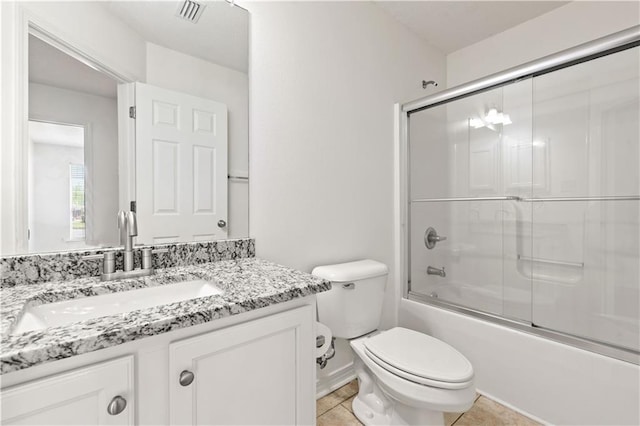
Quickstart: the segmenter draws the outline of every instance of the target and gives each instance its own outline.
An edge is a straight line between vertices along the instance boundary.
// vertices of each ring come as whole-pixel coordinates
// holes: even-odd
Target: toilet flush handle
[[[344,289],[351,290],[355,289],[355,283],[351,282],[353,283],[346,283],[342,284],[342,286]]]

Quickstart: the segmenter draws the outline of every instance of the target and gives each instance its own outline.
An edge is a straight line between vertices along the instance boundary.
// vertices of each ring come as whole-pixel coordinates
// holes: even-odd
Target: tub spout
[[[427,270],[427,274],[430,275],[437,275],[441,277],[446,277],[446,274],[445,269],[443,266],[441,269],[430,266],[428,266]]]

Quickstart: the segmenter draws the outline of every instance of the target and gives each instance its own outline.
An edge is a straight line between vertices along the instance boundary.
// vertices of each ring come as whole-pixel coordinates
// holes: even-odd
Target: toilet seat
[[[473,369],[469,361],[461,354],[451,346],[428,335],[400,327],[397,327],[363,340],[365,355],[379,366],[389,372],[412,382],[428,386],[445,389],[463,389],[469,387],[473,379]]]
[[[354,351],[357,358],[355,362],[357,371],[360,363],[369,371],[373,380],[386,397],[405,405],[416,408],[448,412],[462,412],[467,410],[471,407],[476,396],[474,383],[473,379],[464,389],[448,389],[420,384],[404,378],[382,367],[366,354],[364,343],[369,337],[350,340],[350,345]]]

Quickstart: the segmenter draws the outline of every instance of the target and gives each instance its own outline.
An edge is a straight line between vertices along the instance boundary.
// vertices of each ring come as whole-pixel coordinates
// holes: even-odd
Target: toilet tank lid
[[[341,282],[354,281],[386,275],[388,272],[388,268],[385,264],[369,259],[357,261],[330,265],[319,266],[313,269],[312,275],[326,279],[333,282]]]

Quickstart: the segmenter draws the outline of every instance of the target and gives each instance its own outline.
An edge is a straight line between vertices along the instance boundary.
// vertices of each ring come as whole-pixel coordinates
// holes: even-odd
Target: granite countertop
[[[155,335],[199,324],[325,291],[332,287],[328,281],[260,259],[246,258],[241,259],[162,269],[157,270],[155,275],[149,277],[103,282],[98,277],[82,278],[64,281],[25,285],[3,288],[0,292],[0,375],[48,362],[90,352]],[[20,334],[11,333],[27,306],[173,283],[194,279],[215,280],[222,294],[183,301],[125,313],[107,316],[38,331],[30,331]]]

